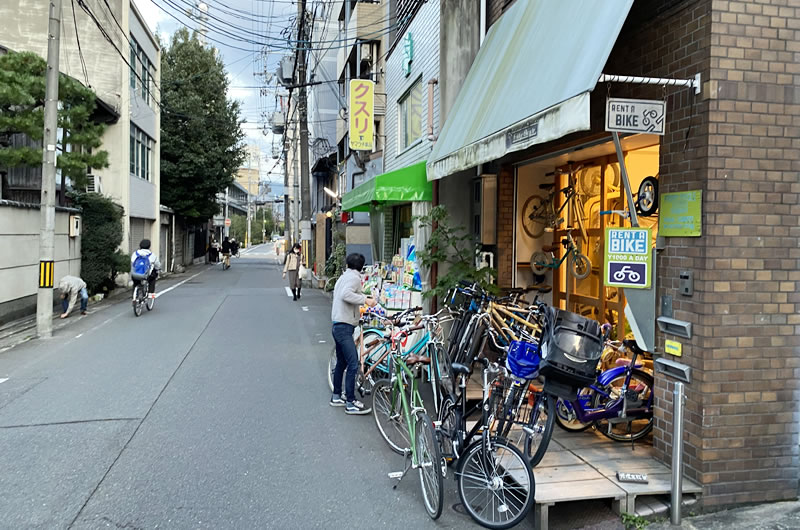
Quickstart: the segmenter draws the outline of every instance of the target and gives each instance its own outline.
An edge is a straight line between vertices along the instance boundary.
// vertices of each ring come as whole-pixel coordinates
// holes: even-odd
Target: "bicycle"
[[[561,189],[554,189],[554,183],[540,184],[539,188],[543,190],[551,190],[545,198],[540,195],[533,195],[527,199],[522,208],[522,223],[524,232],[533,239],[539,238],[548,229],[553,229],[566,220],[560,215],[568,205],[577,223],[584,241],[588,243],[588,235],[583,222],[584,212],[584,205],[576,189],[574,174],[583,166],[579,166],[567,172],[557,171],[557,173],[569,175],[569,184]],[[555,197],[561,193],[565,194],[563,204],[556,210],[554,206]]]
[[[519,449],[502,437],[491,435],[491,426],[496,416],[489,403],[494,376],[504,373],[505,369],[481,357],[484,368],[482,378],[482,401],[468,409],[466,394],[467,381],[471,372],[470,366],[457,363],[451,364],[451,374],[454,380],[458,379],[457,392],[446,399],[440,412],[437,431],[443,459],[457,465],[455,475],[462,504],[473,519],[484,527],[501,529],[513,527],[525,518],[535,502],[535,479],[529,463]],[[469,430],[467,422],[468,418],[480,409],[482,418]],[[442,466],[442,470],[445,474],[448,467]]]
[[[618,350],[624,355],[628,349],[633,353],[629,362],[626,358],[617,361],[618,366],[602,372],[598,377],[596,383],[580,391],[575,399],[570,401],[559,399],[556,405],[556,421],[562,429],[574,432],[585,430],[592,426],[612,440],[623,442],[633,442],[647,435],[653,427],[653,390],[654,380],[652,375],[641,369],[643,365],[637,364],[637,359],[647,354],[637,346],[635,340],[624,340]]]
[[[231,254],[229,253],[224,253],[223,256],[222,262],[222,266],[223,270],[226,270],[230,268],[230,260]]]
[[[417,381],[421,367],[431,363],[430,357],[409,354],[404,360],[399,350],[399,342],[411,332],[423,327],[415,326],[391,334],[391,348],[388,353],[392,369],[390,379],[383,379],[376,382],[374,388],[373,414],[379,431],[384,439],[394,451],[405,455],[407,463],[403,471],[389,473],[390,478],[402,480],[411,468],[418,470],[425,507],[428,514],[434,520],[440,516],[443,508],[443,481],[442,458],[433,423],[426,411],[420,395]],[[402,447],[390,434],[390,429],[402,435],[408,434]]]
[[[144,280],[138,281],[134,287],[132,303],[135,316],[137,317],[141,315],[143,311],[143,307],[146,307],[148,311],[152,310],[154,306],[156,296],[155,293],[149,293],[149,283],[146,279]]]
[[[544,247],[541,251],[535,251],[530,258],[530,265],[533,272],[538,275],[543,275],[549,269],[555,270],[559,268],[562,263],[571,256],[569,272],[577,279],[580,280],[587,278],[591,273],[592,269],[592,264],[589,258],[580,251],[571,235],[567,233],[566,238],[560,242],[566,250],[561,258],[556,259],[553,252],[557,250],[557,246]]]

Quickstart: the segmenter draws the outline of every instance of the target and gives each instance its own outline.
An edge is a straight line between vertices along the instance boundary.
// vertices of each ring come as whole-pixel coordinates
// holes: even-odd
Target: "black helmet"
[[[142,241],[141,239],[140,246],[139,244],[140,249],[150,249],[151,245],[151,241],[148,239],[143,239]]]

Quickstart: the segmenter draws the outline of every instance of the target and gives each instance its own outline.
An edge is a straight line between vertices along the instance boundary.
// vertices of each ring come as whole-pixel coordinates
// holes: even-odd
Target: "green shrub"
[[[109,199],[97,193],[73,194],[73,201],[81,210],[83,228],[81,240],[82,260],[81,275],[91,293],[106,292],[114,288],[114,280],[118,272],[127,271],[130,266],[130,257],[119,250],[123,237],[123,208]]]

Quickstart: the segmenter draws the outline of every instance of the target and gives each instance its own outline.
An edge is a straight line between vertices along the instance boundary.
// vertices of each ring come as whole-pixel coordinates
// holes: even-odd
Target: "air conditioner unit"
[[[271,128],[272,132],[276,134],[281,134],[285,131],[286,122],[284,114],[281,112],[275,112],[270,115],[269,121]]]
[[[372,47],[371,43],[362,43],[360,52],[361,54],[361,61],[366,61],[370,63],[372,62]]]
[[[86,191],[90,193],[103,193],[102,188],[102,180],[99,175],[87,174],[87,184]]]
[[[80,236],[81,222],[81,217],[76,215],[71,215],[69,218],[69,237],[73,238]]]

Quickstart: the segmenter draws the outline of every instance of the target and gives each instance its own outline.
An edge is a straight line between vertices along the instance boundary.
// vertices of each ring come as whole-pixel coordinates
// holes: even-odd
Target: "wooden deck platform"
[[[567,433],[556,427],[553,439],[543,460],[534,470],[536,482],[536,508],[534,525],[537,530],[548,530],[548,509],[556,503],[600,499],[608,500],[616,513],[637,513],[637,499],[641,496],[665,495],[670,493],[670,468],[655,460],[652,446],[645,442],[636,444],[632,450],[631,445],[611,441],[598,432]],[[648,484],[622,483],[615,477],[618,471],[642,473],[647,474]],[[703,488],[685,477],[683,483],[684,500],[694,501]],[[646,502],[642,507],[643,512],[653,513]]]

